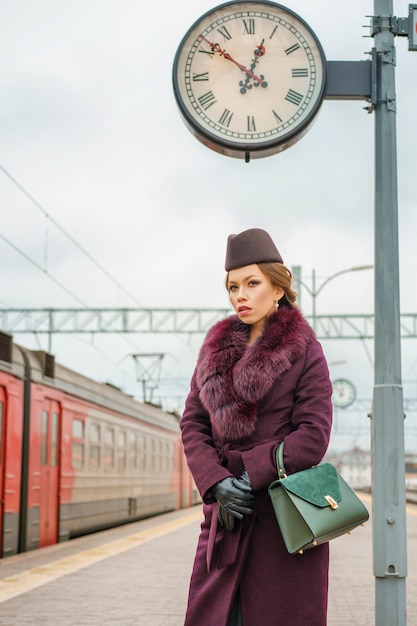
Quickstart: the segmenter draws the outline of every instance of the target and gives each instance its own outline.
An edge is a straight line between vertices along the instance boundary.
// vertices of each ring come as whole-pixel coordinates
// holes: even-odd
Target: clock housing
[[[354,402],[356,398],[356,390],[353,384],[349,381],[340,377],[332,382],[333,389],[332,400],[334,406],[338,408],[346,408]]]
[[[229,156],[241,158],[270,156],[291,146],[308,131],[315,119],[323,100],[326,82],[326,59],[319,41],[307,23],[293,11],[267,0],[239,0],[223,4],[207,12],[192,25],[180,43],[174,60],[173,73],[173,88],[178,107],[187,126],[202,143],[214,150]]]

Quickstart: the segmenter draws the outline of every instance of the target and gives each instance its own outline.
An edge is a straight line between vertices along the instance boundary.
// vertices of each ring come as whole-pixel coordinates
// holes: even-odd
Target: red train
[[[0,332],[0,558],[56,543],[90,532],[171,510],[191,506],[200,500],[185,462],[179,434],[178,417],[151,405],[140,403],[111,386],[96,382],[58,364],[52,355],[39,351],[31,351],[16,345],[10,335]]]

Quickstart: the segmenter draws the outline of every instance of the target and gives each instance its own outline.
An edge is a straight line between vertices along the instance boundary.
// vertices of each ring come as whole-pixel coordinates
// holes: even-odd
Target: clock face
[[[347,380],[343,379],[338,379],[332,382],[333,388],[332,401],[334,405],[339,408],[346,408],[354,402],[356,398],[356,392],[355,388],[352,383]]]
[[[291,145],[308,130],[321,105],[325,90],[326,62],[320,43],[307,24],[289,9],[268,1],[251,0],[225,3],[205,14],[188,31],[178,49],[174,62],[173,75],[174,93],[181,112],[188,126],[200,140],[214,150],[234,157],[260,157],[275,153]]]

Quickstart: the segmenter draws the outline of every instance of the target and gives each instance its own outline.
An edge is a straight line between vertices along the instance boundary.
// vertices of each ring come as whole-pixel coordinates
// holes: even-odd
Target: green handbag
[[[283,460],[283,442],[279,444],[276,454],[278,478],[270,484],[268,490],[286,548],[290,554],[300,553],[349,532],[369,519],[369,514],[365,506],[331,463],[324,463],[295,473],[289,476],[286,475]]]

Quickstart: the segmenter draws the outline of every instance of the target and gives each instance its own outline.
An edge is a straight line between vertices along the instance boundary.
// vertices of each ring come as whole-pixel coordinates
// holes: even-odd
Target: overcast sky
[[[219,3],[206,0],[181,0],[159,4],[127,0],[1,0],[0,25],[0,166],[0,193],[3,238],[0,242],[1,308],[78,307],[81,302],[90,307],[136,306],[155,307],[224,307],[228,304],[223,285],[226,235],[253,227],[265,228],[273,236],[287,266],[302,265],[303,279],[310,286],[313,268],[320,282],[340,270],[373,262],[374,222],[374,117],[364,110],[365,102],[325,102],[313,127],[295,146],[278,155],[246,163],[211,152],[190,134],[177,111],[171,84],[173,57],[184,34],[198,17]],[[164,352],[162,382],[155,395],[175,397],[185,395],[202,337],[135,336],[123,337],[71,337],[55,336],[52,349],[59,361],[98,380],[108,380],[141,397],[131,353]],[[417,312],[415,281],[417,217],[415,193],[417,130],[415,107],[417,99],[417,53],[409,52],[407,38],[397,38],[397,118],[401,296],[402,312]],[[292,0],[285,5],[306,19],[320,40],[328,60],[364,60],[373,45],[367,26],[374,7],[372,1]],[[317,299],[317,313],[373,313],[373,270],[342,275],[325,287]],[[372,398],[372,343],[323,341],[333,379],[345,376],[355,384],[359,398]],[[417,340],[403,341],[403,373],[405,396],[417,396]],[[15,340],[29,347],[46,348],[46,339],[16,334]],[[338,412],[339,424],[364,422],[364,413]],[[408,2],[395,2],[394,13],[400,18],[408,15]],[[305,290],[300,299],[305,314],[311,313],[311,298]],[[94,264],[56,227],[56,223],[95,260]],[[365,439],[352,434],[351,443],[363,443],[368,437],[365,423]],[[417,430],[417,414],[410,414],[408,424]]]

